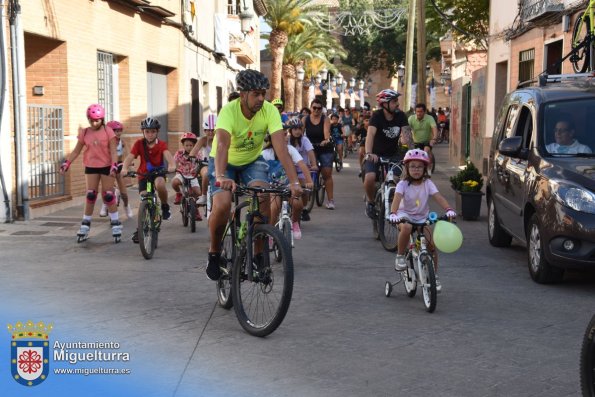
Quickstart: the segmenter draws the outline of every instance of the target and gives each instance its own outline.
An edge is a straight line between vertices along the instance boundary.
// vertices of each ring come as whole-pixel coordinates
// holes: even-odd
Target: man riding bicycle
[[[399,93],[391,89],[385,89],[375,96],[381,109],[375,111],[370,119],[365,142],[365,153],[363,169],[365,174],[364,181],[364,188],[367,200],[366,211],[367,216],[374,219],[376,212],[374,200],[375,190],[376,176],[380,166],[379,157],[392,158],[398,157],[399,141],[403,134],[403,127],[408,127],[406,115],[398,108],[398,101]]]
[[[411,115],[408,120],[410,126],[412,131],[413,140],[415,148],[423,150],[430,156],[430,159],[433,163],[432,146],[435,144],[438,137],[438,132],[435,120],[430,114],[427,114],[427,109],[425,103],[418,103],[415,107],[415,115]]]
[[[208,278],[215,281],[221,277],[220,261],[221,249],[220,244],[231,209],[232,193],[236,187],[235,182],[237,178],[246,185],[268,187],[268,165],[261,155],[265,134],[270,131],[271,141],[276,154],[286,172],[293,197],[301,197],[302,191],[295,168],[288,152],[286,138],[278,109],[265,100],[266,91],[269,87],[269,82],[266,76],[257,71],[248,69],[240,72],[236,77],[236,83],[240,96],[239,100],[230,102],[222,108],[217,120],[215,135],[209,159],[208,172],[213,202],[209,223],[210,243],[206,273]],[[261,204],[264,215],[269,216],[269,202],[265,199]]]

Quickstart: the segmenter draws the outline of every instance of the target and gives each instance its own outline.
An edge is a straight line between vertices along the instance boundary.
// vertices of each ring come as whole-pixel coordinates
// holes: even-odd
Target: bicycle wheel
[[[378,191],[378,196],[381,196],[376,200],[377,212],[378,212],[377,219],[377,227],[379,239],[384,249],[390,252],[396,251],[397,247],[398,229],[396,225],[389,222],[386,216],[384,201],[382,191]],[[377,206],[380,201],[381,205]]]
[[[342,170],[343,166],[342,160],[340,159],[339,154],[336,150],[334,159],[335,167],[336,171],[339,172]]]
[[[196,230],[196,215],[198,210],[195,202],[193,198],[188,200],[189,207],[188,214],[187,213],[188,220],[190,224],[190,230],[193,234]]]
[[[416,295],[417,289],[417,281],[415,275],[413,257],[409,254],[407,255],[408,265],[406,270],[402,275],[404,283],[405,290],[408,297],[412,298]]]
[[[288,310],[292,298],[293,282],[293,264],[291,250],[280,231],[272,226],[265,224],[256,224],[254,228],[251,244],[254,249],[262,250],[261,254],[255,255],[254,263],[246,263],[247,255],[246,246],[236,252],[232,274],[232,295],[235,313],[242,327],[253,336],[263,337],[269,335],[281,324]],[[269,244],[270,238],[278,246],[282,254],[282,260],[278,264],[274,259],[274,253]],[[252,272],[252,281],[249,281],[247,272]]]
[[[423,254],[420,259],[421,263],[420,281],[422,286],[423,300],[427,311],[431,313],[435,310],[437,302],[436,280],[435,276],[433,259],[427,254]]]
[[[589,39],[591,28],[591,22],[588,15],[584,15],[581,17],[577,18],[574,25],[571,45],[573,51],[576,51],[570,58],[573,68],[575,73],[583,73],[589,70],[591,58],[593,54],[593,44]]]
[[[321,176],[319,176],[319,182],[318,187],[316,191],[316,203],[318,207],[322,206],[324,202],[325,194],[325,189],[324,178],[323,180]]]
[[[221,307],[229,311],[233,305],[233,301],[231,297],[231,278],[233,262],[233,254],[234,246],[230,227],[233,227],[233,222],[228,229],[222,241],[221,265],[225,270],[217,283],[217,292],[218,302]]]
[[[595,343],[594,339],[595,335],[595,316],[593,316],[590,321],[586,329],[583,339],[580,357],[580,378],[582,394],[584,396],[595,396]]]
[[[138,229],[137,227],[140,249],[143,257],[148,260],[153,257],[155,245],[153,239],[155,226],[154,223],[153,210],[147,201],[141,201],[139,209],[138,224]]]
[[[188,226],[188,199],[185,197],[183,197],[181,202],[180,205],[180,209],[182,220],[183,226],[186,227]]]

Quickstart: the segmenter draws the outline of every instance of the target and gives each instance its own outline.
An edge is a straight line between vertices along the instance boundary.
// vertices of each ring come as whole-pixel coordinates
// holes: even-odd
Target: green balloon
[[[434,243],[437,249],[445,253],[452,253],[456,251],[461,247],[463,240],[463,236],[460,229],[455,224],[445,221],[438,221],[434,229],[433,238]]]

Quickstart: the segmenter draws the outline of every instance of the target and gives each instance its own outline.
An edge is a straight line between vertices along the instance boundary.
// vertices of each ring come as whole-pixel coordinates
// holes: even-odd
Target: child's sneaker
[[[181,192],[177,192],[175,196],[175,198],[173,204],[175,205],[179,205],[181,202],[183,197]]]
[[[197,200],[197,205],[206,205],[207,201],[207,196],[205,195],[201,195]]]
[[[167,204],[162,204],[162,219],[164,220],[168,220],[171,218],[171,214],[169,205]]]
[[[405,259],[405,255],[398,255],[396,256],[395,265],[395,270],[398,271],[404,271],[407,267],[406,261]]]
[[[326,208],[330,210],[334,210],[335,208],[334,200],[329,200],[327,203]]]
[[[198,221],[202,221],[202,216],[199,210],[197,208],[196,213],[195,220]]]
[[[302,237],[302,233],[298,222],[293,222],[292,226],[292,230],[293,238],[297,240],[301,239]]]
[[[206,271],[207,277],[212,281],[218,281],[221,276],[221,272],[220,263],[221,253],[208,253],[208,261]]]
[[[102,204],[101,208],[99,212],[99,216],[102,217],[106,217],[108,214],[107,209],[108,211],[106,204]]]

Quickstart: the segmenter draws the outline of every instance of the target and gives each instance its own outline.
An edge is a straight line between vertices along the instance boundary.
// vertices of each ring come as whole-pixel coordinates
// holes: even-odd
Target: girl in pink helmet
[[[84,148],[83,161],[86,183],[86,201],[81,226],[77,234],[79,242],[86,240],[89,234],[92,216],[100,182],[102,186],[102,198],[107,207],[111,222],[112,234],[116,242],[120,241],[122,226],[118,218],[117,203],[114,187],[115,177],[118,171],[117,143],[114,131],[104,123],[105,111],[100,104],[92,104],[87,109],[86,115],[89,123],[89,127],[79,129],[76,145],[69,157],[62,164],[60,171],[63,175],[70,168],[71,164],[78,156]]]
[[[426,152],[420,149],[412,149],[406,153],[403,161],[404,169],[399,182],[396,187],[394,196],[391,206],[389,221],[393,223],[398,223],[402,220],[406,219],[415,223],[424,223],[429,214],[430,210],[428,201],[431,196],[441,208],[443,208],[449,218],[455,218],[456,214],[447,201],[439,192],[435,185],[430,179],[428,171],[430,160]],[[402,271],[406,269],[405,252],[412,230],[412,225],[402,222],[399,226],[398,245],[398,251],[395,263],[395,270]],[[424,228],[429,248],[433,252],[435,269],[437,275],[438,260],[429,228]],[[437,290],[441,291],[441,285],[436,275]]]
[[[195,134],[191,132],[187,132],[182,135],[180,140],[183,147],[174,154],[174,158],[176,165],[176,174],[172,181],[172,187],[176,193],[174,201],[174,205],[179,205],[182,201],[183,195],[181,191],[181,187],[184,183],[184,178],[192,178],[190,182],[191,188],[190,194],[195,198],[199,197],[201,193],[199,182],[198,182],[195,157],[191,156],[191,152],[197,142],[197,138]],[[196,220],[202,220],[202,218],[199,211],[196,211]]]
[[[118,121],[113,120],[105,124],[112,129],[116,137],[117,143],[116,149],[118,158],[118,167],[119,171],[116,175],[117,190],[119,191],[124,207],[126,214],[129,219],[133,217],[133,212],[129,202],[126,183],[123,175],[121,172],[123,160],[126,156],[127,152],[127,146],[125,142],[121,137],[124,128],[123,124]],[[108,213],[107,209],[107,205],[103,202],[99,215],[104,218]]]
[[[201,194],[197,201],[197,205],[202,206],[207,205],[207,196],[209,180],[208,175],[208,168],[206,164],[208,160],[214,135],[215,128],[217,121],[217,115],[213,114],[209,114],[203,124],[204,135],[199,138],[197,143],[191,153],[191,156],[194,156],[205,163],[199,170],[201,177]]]

